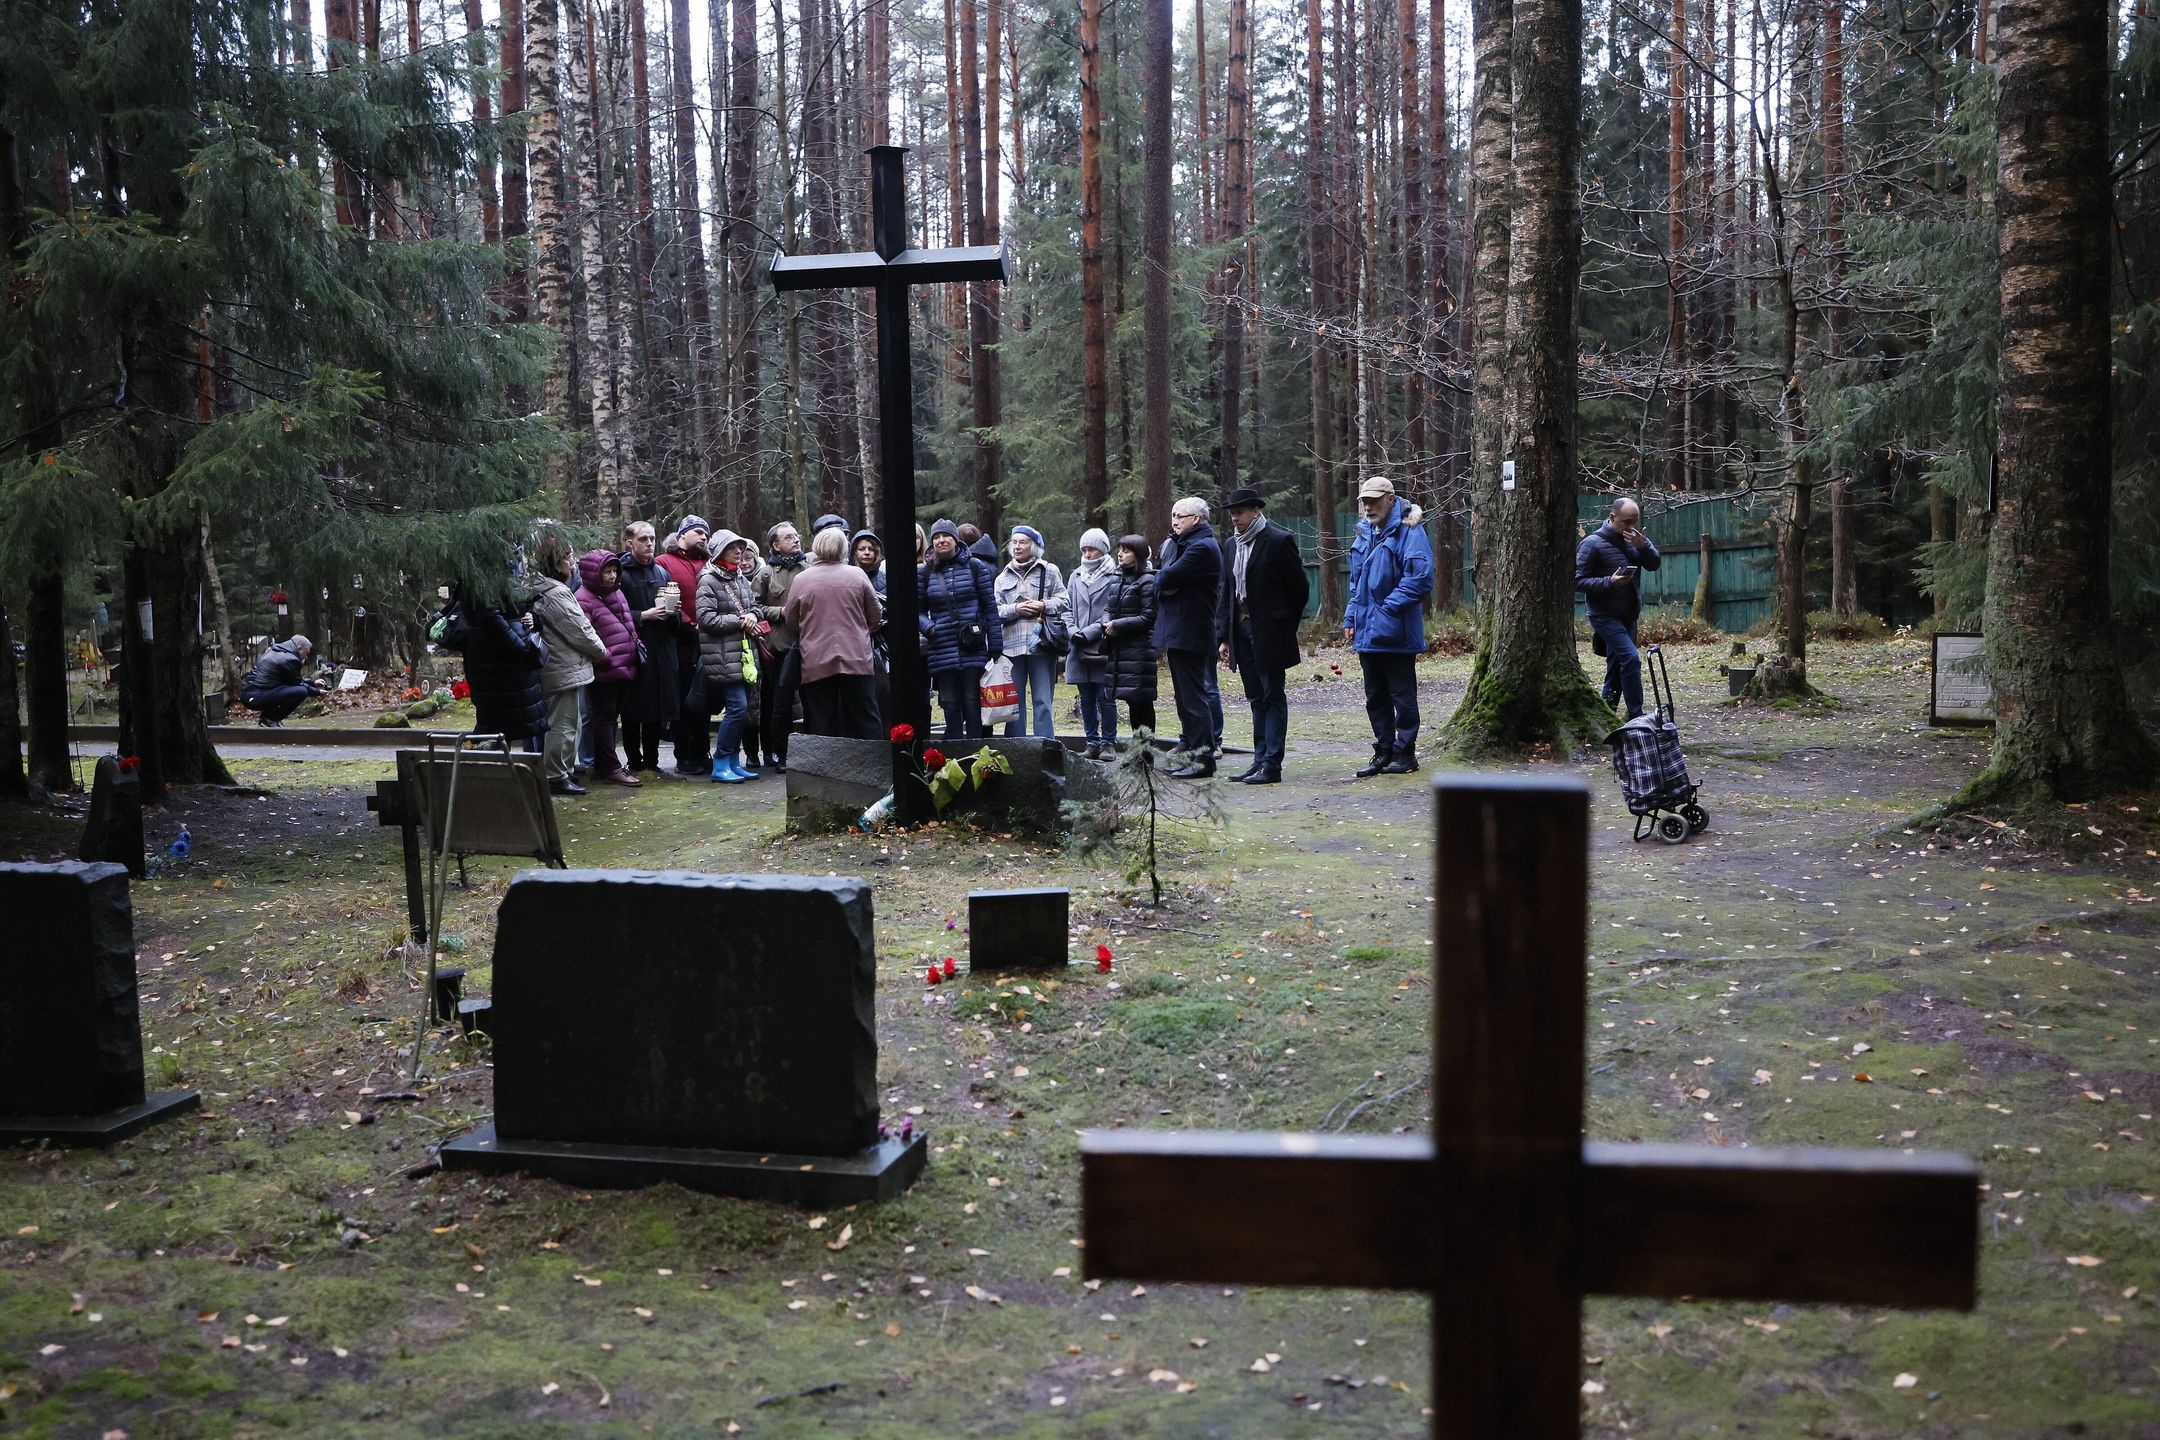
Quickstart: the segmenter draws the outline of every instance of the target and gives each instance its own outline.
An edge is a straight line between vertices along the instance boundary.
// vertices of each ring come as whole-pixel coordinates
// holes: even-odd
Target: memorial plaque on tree
[[[0,1140],[44,1140],[59,1144],[110,1144],[166,1115],[195,1106],[196,1091],[145,1092],[131,910],[126,872],[117,864],[68,862],[59,864],[0,863],[0,914],[7,917],[10,942],[0,963]]]
[[[1983,636],[1975,634],[1937,632],[1932,638],[1930,725],[1988,726],[1994,723],[1994,692]]]
[[[667,1180],[709,1192],[825,1205],[891,1197],[920,1174],[926,1153],[922,1137],[882,1135],[876,1087],[873,910],[864,880],[584,869],[528,871],[516,876],[500,908],[494,954],[495,1121],[443,1148],[442,1161],[453,1168],[520,1169],[584,1185],[633,1186]]]

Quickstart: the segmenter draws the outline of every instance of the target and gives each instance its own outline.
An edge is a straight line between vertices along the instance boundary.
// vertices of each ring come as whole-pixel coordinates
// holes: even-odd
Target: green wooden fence
[[[1645,607],[1691,607],[1700,573],[1702,536],[1711,540],[1711,621],[1721,630],[1738,634],[1768,616],[1773,609],[1775,553],[1768,525],[1775,498],[1742,493],[1709,499],[1651,496],[1644,501],[1644,529],[1664,556],[1662,568],[1642,575]],[[1308,618],[1319,613],[1319,564],[1312,516],[1293,512],[1280,502],[1270,507],[1269,516],[1296,536],[1313,586]],[[1603,521],[1610,497],[1584,494],[1578,498],[1578,536],[1587,534]],[[1347,552],[1358,518],[1354,511],[1342,511],[1337,517],[1338,569],[1347,576]],[[1466,542],[1462,591],[1466,603],[1475,603],[1474,556]],[[1429,519],[1426,528],[1430,536],[1435,528]]]

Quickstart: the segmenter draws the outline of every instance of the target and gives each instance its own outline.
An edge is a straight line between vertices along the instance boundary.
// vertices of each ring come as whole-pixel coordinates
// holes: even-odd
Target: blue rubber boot
[[[751,777],[741,771],[731,758],[715,758],[712,764],[710,779],[712,783],[741,783]]]

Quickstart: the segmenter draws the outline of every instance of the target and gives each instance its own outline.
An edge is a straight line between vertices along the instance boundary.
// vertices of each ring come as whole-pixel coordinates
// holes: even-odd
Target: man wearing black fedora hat
[[[1296,537],[1264,516],[1264,498],[1252,487],[1238,487],[1224,498],[1233,533],[1224,571],[1216,631],[1221,638],[1220,660],[1238,671],[1253,714],[1254,756],[1251,766],[1232,780],[1255,785],[1280,783],[1287,728],[1286,673],[1300,662],[1297,635],[1311,592]]]

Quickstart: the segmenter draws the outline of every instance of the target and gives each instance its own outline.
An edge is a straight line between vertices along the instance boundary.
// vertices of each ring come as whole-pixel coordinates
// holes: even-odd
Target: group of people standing
[[[621,549],[577,553],[559,530],[544,531],[533,546],[523,604],[464,606],[451,643],[464,654],[481,730],[526,740],[544,752],[550,785],[558,794],[585,794],[581,779],[636,788],[661,767],[660,740],[671,739],[674,772],[732,785],[784,767],[797,714],[806,733],[875,740],[895,717],[885,634],[888,567],[879,536],[836,515],[819,516],[807,544],[792,522],[771,526],[763,544],[689,514],[663,540],[647,521],[624,526]],[[1301,662],[1298,634],[1311,591],[1295,536],[1267,519],[1262,495],[1243,487],[1224,497],[1229,532],[1219,541],[1204,498],[1177,500],[1165,539],[1084,530],[1069,575],[1050,556],[1042,533],[1026,523],[1011,527],[1004,552],[974,526],[943,519],[916,531],[916,617],[927,676],[950,741],[984,736],[984,676],[1000,659],[1010,664],[1008,735],[1055,736],[1055,687],[1073,685],[1089,758],[1115,753],[1121,726],[1154,731],[1161,669],[1167,667],[1178,730],[1173,778],[1213,776],[1222,748],[1221,665],[1238,673],[1255,719],[1252,761],[1236,782],[1280,783],[1288,725],[1287,673]],[[1352,549],[1345,635],[1360,656],[1376,751],[1359,776],[1413,771],[1419,722],[1412,661],[1424,648],[1422,605],[1432,583],[1432,554],[1417,511],[1377,477],[1361,487],[1363,514]]]

